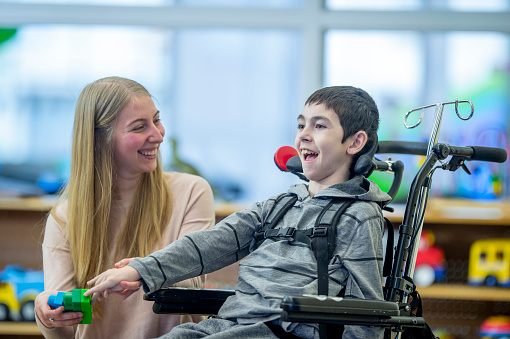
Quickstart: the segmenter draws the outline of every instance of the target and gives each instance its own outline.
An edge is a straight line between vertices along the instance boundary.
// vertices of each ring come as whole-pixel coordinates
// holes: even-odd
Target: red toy
[[[445,260],[444,253],[442,249],[434,245],[435,241],[435,238],[432,232],[424,230],[421,236],[419,248],[417,255],[414,275],[413,279],[417,286],[425,287],[430,285],[434,282],[441,281],[445,276]]]

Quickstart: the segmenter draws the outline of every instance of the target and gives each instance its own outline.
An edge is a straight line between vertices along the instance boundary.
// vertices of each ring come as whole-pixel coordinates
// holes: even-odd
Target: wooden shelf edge
[[[36,323],[26,322],[16,322],[7,321],[3,322],[0,322],[0,335],[42,335],[42,334]]]
[[[510,288],[500,288],[480,287],[464,285],[449,285],[437,284],[426,287],[418,287],[417,289],[421,297],[425,299],[429,298],[440,299],[468,300],[479,301],[487,301],[510,302]]]
[[[46,212],[51,210],[57,199],[57,196],[44,196],[40,197],[0,197],[0,210],[9,210],[32,211],[39,211]]]
[[[223,218],[228,216],[234,213],[245,209],[250,206],[247,206],[239,204],[227,203],[215,203],[215,213],[217,217],[221,217]]]
[[[502,225],[506,226],[510,225],[510,201],[477,201],[464,199],[430,198],[425,217],[425,223],[461,224],[472,225]],[[50,211],[58,196],[49,195],[40,197],[4,197],[0,196],[0,210]],[[247,205],[231,203],[215,203],[216,216],[224,217],[248,207]],[[395,209],[395,213],[384,213],[395,224],[401,223],[405,210],[405,205],[401,204],[390,204]]]
[[[481,225],[510,226],[510,202],[506,200],[504,201],[491,200],[485,201],[480,201],[464,199],[457,199],[439,198],[430,198],[426,209],[425,218],[425,223],[448,224]],[[405,212],[405,205],[399,204],[389,205],[395,209],[394,213],[385,212],[386,217],[396,224],[401,223]]]

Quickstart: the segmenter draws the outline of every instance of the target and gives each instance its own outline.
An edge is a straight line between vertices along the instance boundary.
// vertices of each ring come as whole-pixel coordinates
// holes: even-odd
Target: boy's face
[[[303,167],[303,172],[310,181],[310,185],[322,189],[349,179],[349,170],[352,159],[352,155],[348,155],[348,139],[343,143],[344,130],[340,123],[338,116],[331,110],[327,109],[323,104],[318,105],[313,104],[311,105],[306,105],[302,113],[298,118],[298,130],[295,141],[295,146],[298,151]]]

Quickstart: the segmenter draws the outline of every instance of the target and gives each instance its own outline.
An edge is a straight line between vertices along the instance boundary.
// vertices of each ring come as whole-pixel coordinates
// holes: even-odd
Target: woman
[[[35,309],[38,326],[47,338],[146,338],[161,336],[182,321],[178,315],[157,315],[152,312],[152,304],[142,299],[142,290],[121,304],[113,297],[94,306],[92,325],[77,325],[82,319],[82,312],[64,312],[63,307],[51,311],[47,303],[49,295],[78,288],[85,288],[88,280],[114,265],[118,260],[127,257],[143,257],[193,231],[205,229],[214,225],[214,214],[212,190],[205,180],[199,177],[180,173],[163,173],[159,152],[165,131],[156,108],[148,91],[137,82],[119,77],[102,78],[85,87],[77,101],[73,133],[71,172],[68,185],[49,215],[46,225],[43,248],[45,291],[37,297]],[[204,285],[204,276],[180,282],[177,286],[198,288]],[[118,267],[126,264],[122,262],[115,264]]]

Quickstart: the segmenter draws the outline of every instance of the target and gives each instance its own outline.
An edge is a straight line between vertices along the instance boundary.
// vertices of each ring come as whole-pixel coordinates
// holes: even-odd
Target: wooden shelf
[[[417,290],[422,298],[446,299],[461,300],[491,301],[504,302],[510,302],[510,288],[500,288],[480,287],[464,285],[457,285],[435,284],[428,287],[418,287]]]
[[[28,197],[4,197],[0,196],[0,210],[8,210],[31,211],[49,211],[53,206],[56,201],[57,197],[55,196]]]
[[[477,201],[464,199],[430,198],[426,208],[425,219],[425,223],[441,224],[484,225],[493,225],[510,226],[510,201]],[[401,223],[405,212],[405,205],[401,204],[389,205],[395,209],[394,213],[385,212],[385,216],[395,223]]]
[[[510,201],[478,201],[462,199],[434,198],[430,198],[427,206],[425,218],[425,223],[477,225],[481,224],[488,225],[499,225],[510,226]],[[0,210],[48,211],[49,211],[56,201],[57,197],[52,195],[39,197],[0,197]],[[215,208],[217,217],[224,217],[248,207],[247,205],[227,203],[216,203]],[[395,209],[395,213],[384,213],[391,221],[396,223],[401,222],[405,211],[405,206],[402,204],[390,205]]]
[[[215,206],[215,212],[217,217],[223,218],[228,216],[234,213],[242,210],[247,208],[249,206],[239,204],[225,203],[216,203]]]
[[[5,322],[0,322],[0,335],[43,335],[36,324],[37,323],[27,322],[11,322],[7,321]]]
[[[423,309],[430,325],[434,328],[447,328],[460,339],[474,339],[478,337],[477,326],[489,316],[502,313],[510,316],[510,310],[506,305],[510,304],[510,288],[475,287],[467,285],[467,264],[470,245],[479,238],[493,238],[510,237],[510,201],[479,201],[430,197],[427,205],[424,223],[424,227],[434,233],[436,245],[442,248],[448,261],[448,270],[447,275],[449,284],[435,284],[431,286],[417,288],[427,306]],[[41,269],[41,253],[42,233],[47,214],[56,201],[56,196],[36,197],[0,197],[0,216],[2,237],[0,243],[0,267],[15,262],[34,269]],[[13,338],[17,335],[21,338],[44,338],[35,323],[2,322],[0,326],[0,337]],[[211,283],[217,286],[233,286],[237,278],[237,266],[225,268],[209,278]],[[215,203],[216,222],[249,206],[240,204]],[[392,221],[395,228],[399,227],[405,212],[405,205],[391,204],[396,212],[384,214]],[[466,327],[471,333],[464,335]]]
[[[57,200],[58,196],[48,195],[49,196],[33,197],[20,197],[0,196],[0,210],[11,211],[38,211],[47,212],[51,209]],[[216,215],[219,216],[224,217],[248,207],[244,205],[228,203],[217,203],[215,206]]]

